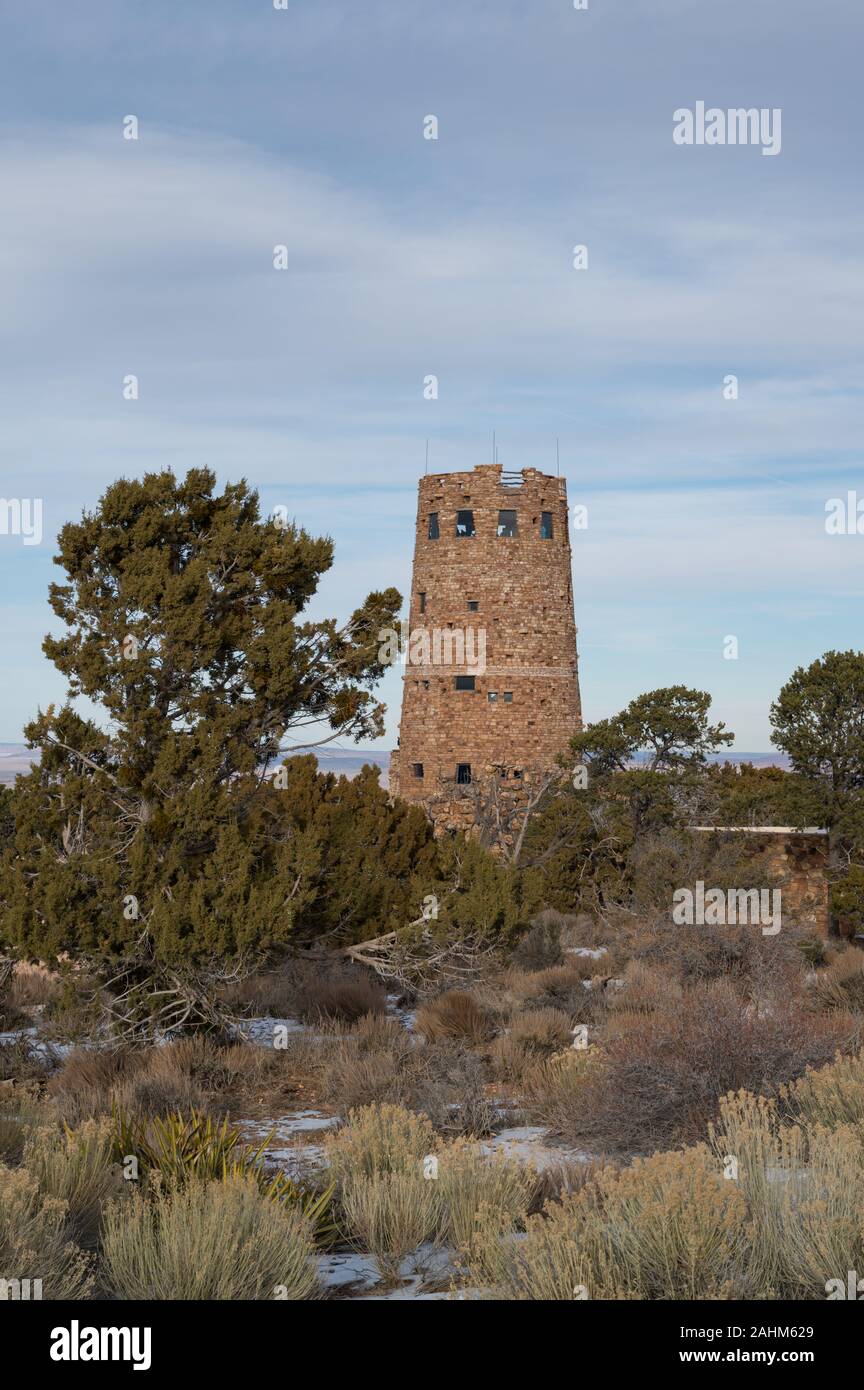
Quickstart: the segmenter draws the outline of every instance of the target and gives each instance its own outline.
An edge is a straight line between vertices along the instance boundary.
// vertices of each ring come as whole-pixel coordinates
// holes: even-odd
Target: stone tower
[[[430,474],[420,479],[409,621],[402,639],[404,683],[399,745],[390,762],[390,790],[407,800],[425,804],[440,827],[467,822],[468,802],[483,785],[516,795],[554,766],[581,723],[566,481],[528,468],[512,473],[490,464],[464,473]]]

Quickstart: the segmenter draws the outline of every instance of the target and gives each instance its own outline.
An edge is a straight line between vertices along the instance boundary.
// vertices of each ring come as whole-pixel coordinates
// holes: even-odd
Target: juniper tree
[[[16,783],[14,832],[5,852],[2,934],[16,950],[49,959],[62,951],[127,968],[131,962],[166,967],[271,947],[290,939],[314,878],[317,845],[276,815],[263,772],[285,741],[375,738],[382,730],[384,707],[372,693],[381,674],[378,632],[395,623],[402,598],[395,589],[370,594],[342,627],[333,619],[311,620],[305,611],[333,557],[332,541],[262,517],[257,494],[243,480],[217,492],[213,472],[196,468],[180,481],[169,471],[111,485],[94,511],[62,527],[57,560],[66,581],[50,585],[50,604],[65,630],[44,640],[43,650],[68,680],[67,702],[38,715],[25,729],[28,746],[40,751],[40,763]],[[98,717],[88,717],[74,707],[79,696],[98,706]]]
[[[805,668],[800,666],[785,684],[771,708],[772,742],[789,756],[795,776],[791,781],[790,818],[799,826],[818,823],[829,830],[832,915],[857,931],[864,922],[864,652],[831,650]]]

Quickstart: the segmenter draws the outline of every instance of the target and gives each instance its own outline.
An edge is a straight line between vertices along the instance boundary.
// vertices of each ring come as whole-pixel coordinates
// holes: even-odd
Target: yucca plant
[[[339,1232],[331,1213],[331,1204],[335,1186],[332,1182],[320,1190],[302,1185],[281,1171],[269,1172],[265,1166],[264,1155],[273,1137],[273,1130],[256,1149],[244,1142],[241,1130],[224,1118],[220,1122],[193,1109],[187,1115],[180,1111],[149,1119],[132,1116],[116,1107],[113,1111],[115,1129],[114,1152],[116,1160],[121,1163],[132,1155],[138,1160],[139,1176],[147,1181],[157,1173],[160,1181],[180,1186],[191,1179],[224,1181],[254,1178],[264,1196],[300,1210],[313,1225],[317,1242],[323,1246],[331,1245]]]

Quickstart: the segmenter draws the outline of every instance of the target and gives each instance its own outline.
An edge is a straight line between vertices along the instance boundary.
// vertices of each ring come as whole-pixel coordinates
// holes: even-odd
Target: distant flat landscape
[[[381,771],[380,781],[382,786],[388,787],[390,750],[351,750],[321,748],[313,751],[322,770],[353,779],[366,764],[377,766]],[[22,743],[0,743],[0,784],[11,784],[18,774],[26,772],[38,757]],[[718,762],[751,763],[758,767],[773,766],[788,768],[788,759],[782,754],[770,751],[717,753],[710,761]]]

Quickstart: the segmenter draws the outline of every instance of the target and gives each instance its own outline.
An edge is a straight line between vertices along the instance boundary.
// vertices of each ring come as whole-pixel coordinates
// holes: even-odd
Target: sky
[[[245,476],[268,510],[280,504],[311,532],[333,536],[336,558],[311,611],[345,618],[371,589],[409,589],[417,481],[426,463],[443,472],[490,462],[493,430],[503,467],[556,470],[556,443],[571,502],[588,507],[588,527],[571,535],[584,716],[589,722],[613,713],[642,691],[679,682],[707,690],[741,751],[770,747],[769,704],[793,670],[832,648],[861,647],[863,534],[828,534],[825,504],[864,489],[861,453],[864,280],[860,76],[864,13],[860,0],[591,0],[579,11],[570,0],[276,0],[87,0],[87,5],[0,3],[0,497],[43,502],[42,543],[0,533],[0,741],[15,742],[38,707],[63,698],[64,681],[40,652],[43,635],[57,626],[46,602],[58,527],[91,508],[116,477],[210,465],[222,483]],[[674,112],[705,106],[781,111],[781,151],[767,157],[759,145],[676,144]],[[383,749],[395,745],[401,682],[395,670],[380,687],[389,708]],[[138,400],[123,398],[127,376],[138,377]],[[574,268],[574,246],[587,247],[587,268]],[[423,394],[427,376],[438,377],[437,400]],[[286,269],[273,268],[277,245],[286,246]]]

